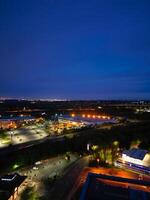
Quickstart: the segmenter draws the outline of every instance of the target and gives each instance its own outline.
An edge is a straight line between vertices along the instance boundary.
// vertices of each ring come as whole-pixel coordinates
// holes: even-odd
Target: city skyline
[[[0,66],[1,72],[0,81],[1,85],[0,90],[0,96],[10,98],[45,99],[57,99],[82,100],[103,99],[107,100],[114,99],[150,99],[150,60],[149,56],[150,50],[150,38],[149,36],[150,26],[149,22],[150,18],[149,8],[150,2],[146,0],[142,1],[138,0],[125,0],[121,1],[115,0],[97,1],[99,0],[55,1],[42,1],[38,0],[14,1],[7,1],[2,0],[0,3],[0,24],[1,28],[0,39]]]

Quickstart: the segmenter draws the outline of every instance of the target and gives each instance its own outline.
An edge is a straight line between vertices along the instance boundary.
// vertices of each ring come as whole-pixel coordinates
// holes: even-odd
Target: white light
[[[0,180],[5,181],[13,181],[17,176],[16,174],[14,177],[10,178],[3,178]]]

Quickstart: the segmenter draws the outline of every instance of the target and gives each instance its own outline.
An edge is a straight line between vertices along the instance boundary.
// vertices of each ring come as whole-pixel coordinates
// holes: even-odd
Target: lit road
[[[65,160],[65,155],[58,156],[56,157],[41,161],[40,164],[28,167],[22,170],[17,171],[19,174],[28,176],[25,182],[21,187],[22,187],[21,190],[28,186],[33,186],[35,187],[38,194],[40,196],[46,193],[47,193],[42,183],[43,183],[42,181],[46,179],[46,180],[50,178],[54,178],[55,175],[60,176],[61,176],[64,170],[71,165],[79,158],[78,156],[74,154],[70,154],[70,161]]]
[[[73,154],[71,154],[71,158],[70,161],[65,160],[65,155],[61,156],[58,156],[50,159],[44,160],[43,160],[41,164],[33,166],[32,168],[26,170],[22,170],[21,173],[28,176],[29,180],[34,181],[39,181],[45,178],[50,178],[54,176],[55,175],[59,175],[62,170],[73,162],[77,159],[77,156]],[[33,168],[36,167],[35,169]]]
[[[66,134],[68,135],[63,135],[52,137],[51,136],[43,138],[43,139],[36,140],[23,143],[14,145],[7,147],[1,148],[0,151],[0,160],[5,159],[7,155],[11,153],[12,154],[14,152],[18,152],[19,154],[19,151],[23,149],[27,149],[34,146],[42,144],[46,142],[51,142],[49,143],[53,142],[51,143],[56,142],[60,142],[64,140],[65,140],[65,136],[68,137],[71,135],[72,137],[72,134]]]
[[[68,193],[71,189],[73,186],[76,179],[83,169],[87,166],[88,166],[89,160],[89,156],[87,156],[82,158],[75,163],[66,171],[65,172],[63,177],[59,180],[58,181],[54,186],[53,190],[52,190],[48,199],[63,200],[67,199]]]
[[[56,133],[56,130],[61,130],[61,135],[63,135],[63,129],[66,128],[70,129],[75,128],[79,128],[83,127],[82,123],[78,123],[73,121],[63,121],[61,120],[60,122],[56,124],[51,122],[51,125],[49,126],[49,130],[45,129],[45,124],[39,125],[40,124],[28,125],[27,127],[27,125],[21,128],[14,129],[9,131],[5,131],[5,137],[1,138],[0,143],[0,148],[4,148],[9,146],[10,144],[15,145],[31,142],[34,142],[42,139],[46,139],[49,135],[49,137],[58,136]],[[50,124],[50,121],[46,121],[49,122]]]
[[[32,146],[35,146],[39,144],[43,143],[47,141],[52,142],[63,141],[65,138],[66,137],[70,138],[77,134],[76,132],[74,133],[65,134],[53,136],[46,133],[43,127],[34,126],[34,125],[28,127],[14,130],[12,134],[12,144],[14,144],[10,146],[8,143],[2,145],[3,141],[0,141],[0,160],[3,156],[5,157],[10,153],[20,151],[18,150],[29,148]],[[10,136],[8,131],[9,141],[11,137]],[[80,132],[77,133],[80,134]],[[82,132],[81,133],[82,135]]]
[[[67,200],[74,200],[78,198],[79,198],[78,194],[81,190],[82,187],[86,180],[88,173],[94,173],[108,175],[122,177],[122,178],[137,179],[135,180],[139,179],[139,175],[138,174],[115,168],[85,168],[78,176],[75,183],[70,191],[68,195]],[[134,187],[133,186],[133,184],[125,184],[124,182],[123,186],[125,187],[129,187],[129,186],[135,188],[136,189],[140,189],[144,191],[150,191],[150,189],[149,187],[134,185]],[[146,176],[143,176],[143,180],[148,181],[150,181],[150,177]],[[110,184],[118,184],[111,181],[106,181]]]

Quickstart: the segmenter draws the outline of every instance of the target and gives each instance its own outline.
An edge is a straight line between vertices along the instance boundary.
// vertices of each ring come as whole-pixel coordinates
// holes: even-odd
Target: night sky
[[[150,0],[0,0],[0,96],[7,97],[41,98],[82,99],[150,99]]]

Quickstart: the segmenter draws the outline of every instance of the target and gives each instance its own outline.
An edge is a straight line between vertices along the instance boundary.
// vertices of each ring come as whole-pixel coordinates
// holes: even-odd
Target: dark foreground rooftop
[[[89,173],[85,184],[82,191],[80,198],[80,200],[149,200],[150,198],[150,183],[148,182],[137,180],[123,178],[110,176],[103,175],[97,174]],[[146,189],[144,191],[144,188],[148,188]]]
[[[20,176],[19,174],[15,173],[14,174],[8,175],[7,175],[0,177],[0,200],[3,199],[1,200],[6,200],[10,198],[18,187],[23,183],[26,178],[26,176]]]

